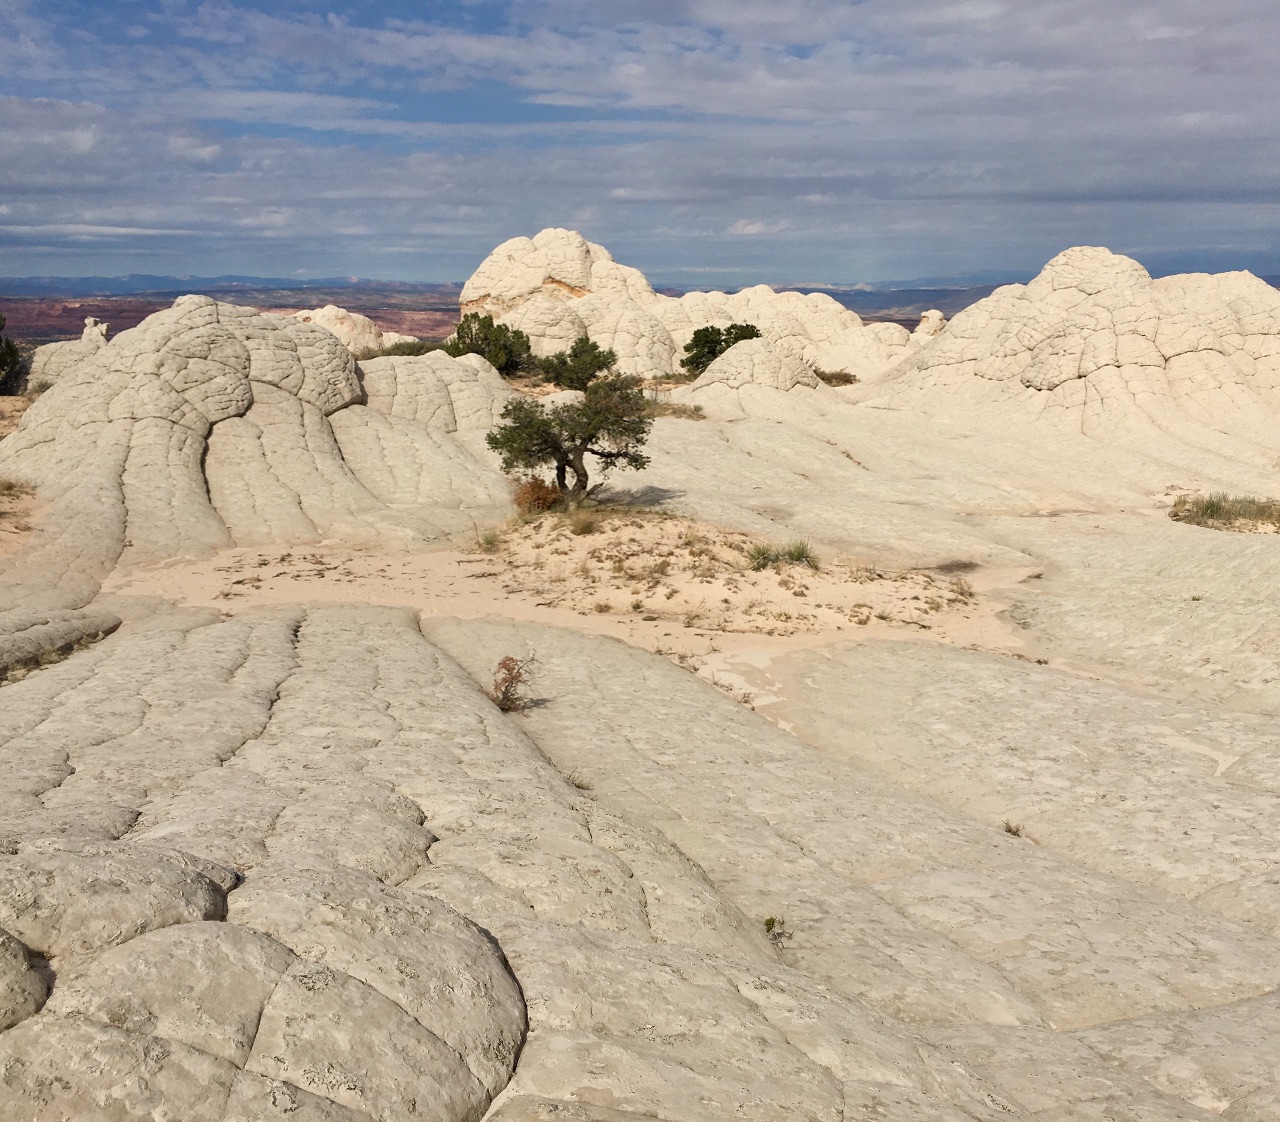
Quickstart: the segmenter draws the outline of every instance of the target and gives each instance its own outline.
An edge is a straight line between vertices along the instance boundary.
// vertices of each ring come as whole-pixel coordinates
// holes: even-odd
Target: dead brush
[[[538,477],[529,477],[518,484],[512,499],[519,513],[526,516],[539,514],[554,509],[562,503],[561,491],[555,486]]]
[[[1169,513],[1170,518],[1176,521],[1209,528],[1230,529],[1241,523],[1265,523],[1280,526],[1280,501],[1252,496],[1239,496],[1221,492],[1214,492],[1204,496],[1181,495],[1175,501]]]
[[[486,693],[501,712],[521,712],[533,706],[534,700],[528,691],[535,675],[536,655],[532,654],[523,659],[510,655],[504,657],[498,662],[491,687]]]

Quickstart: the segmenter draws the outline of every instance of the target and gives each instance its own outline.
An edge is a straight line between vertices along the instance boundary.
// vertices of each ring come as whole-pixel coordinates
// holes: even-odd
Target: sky
[[[553,225],[576,229],[658,283],[728,287],[763,282],[850,284],[922,277],[1027,276],[1068,245],[1099,244],[1134,256],[1154,272],[1236,269],[1280,274],[1280,66],[1280,5],[1271,0],[461,0],[442,3],[275,0],[0,0],[0,275],[352,276],[423,281],[464,280],[497,243]]]

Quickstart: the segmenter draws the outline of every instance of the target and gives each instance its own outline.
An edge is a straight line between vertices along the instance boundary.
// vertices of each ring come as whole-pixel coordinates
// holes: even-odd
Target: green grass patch
[[[795,540],[781,547],[766,543],[756,543],[747,549],[747,558],[752,570],[761,571],[772,566],[785,563],[802,565],[816,571],[820,568],[818,559],[808,542],[803,540]]]

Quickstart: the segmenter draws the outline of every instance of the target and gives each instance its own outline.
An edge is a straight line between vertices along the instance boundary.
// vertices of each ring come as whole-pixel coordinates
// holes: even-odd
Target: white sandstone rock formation
[[[401,342],[417,342],[416,337],[382,329],[369,318],[361,314],[330,304],[320,308],[292,313],[293,318],[305,323],[314,323],[335,335],[356,358],[375,353]]]
[[[52,343],[37,347],[33,353],[27,380],[28,386],[43,388],[56,382],[69,370],[101,349],[108,341],[110,325],[99,321],[93,317],[86,317],[81,339]]]
[[[874,392],[878,400],[933,409],[966,403],[981,408],[1009,404],[1105,440],[1148,448],[1175,441],[1217,455],[1237,457],[1252,444],[1268,457],[1280,409],[1280,293],[1249,273],[1179,275],[1154,280],[1139,263],[1099,247],[1076,247],[1056,256],[1030,284],[1006,286],[956,315],[941,333],[897,367]]]
[[[484,360],[455,361],[442,354],[373,361],[364,377],[335,335],[315,325],[187,295],[81,361],[27,411],[17,432],[0,443],[0,472],[35,484],[50,507],[41,531],[23,554],[0,563],[13,579],[0,590],[0,606],[39,611],[78,607],[93,597],[102,578],[117,564],[203,553],[228,546],[334,537],[378,542],[426,540],[471,526],[473,511],[505,509],[509,490],[482,441],[510,391]]]
[[[1164,518],[1170,484],[1259,491],[1275,485],[1275,298],[1250,277],[1149,278],[1105,251],[1072,251],[1029,286],[1005,291],[922,340],[893,325],[865,329],[907,359],[887,379],[837,390],[819,382],[810,349],[821,343],[806,297],[738,344],[677,396],[707,405],[708,419],[657,418],[648,468],[625,481],[665,506],[855,561],[853,589],[883,577],[884,557],[970,606],[962,620],[924,595],[814,637],[772,635],[772,620],[798,619],[818,593],[805,569],[753,575],[778,580],[786,615],[762,618],[756,635],[715,629],[711,594],[703,612],[648,622],[631,606],[564,614],[499,581],[490,556],[424,552],[441,584],[488,590],[458,619],[424,606],[429,591],[395,584],[405,543],[430,544],[509,510],[485,437],[512,392],[478,357],[433,355],[355,363],[339,340],[314,325],[190,296],[93,352],[60,379],[0,444],[0,474],[38,483],[40,527],[0,565],[0,1118],[5,1122],[1275,1122],[1280,1096],[1280,534],[1226,534]],[[600,564],[644,597],[645,516],[626,515],[633,553],[547,558],[547,578],[601,594]],[[590,249],[553,267],[597,287],[574,296],[553,283],[507,313],[553,306],[594,316],[601,289],[635,280]],[[486,693],[505,657],[536,657],[535,705],[502,713]],[[182,582],[98,588],[118,568],[143,581],[199,564],[217,575],[209,593],[182,595]],[[602,303],[618,338],[660,319],[653,306]],[[650,625],[652,645],[697,657],[679,664],[637,646]],[[324,562],[345,549],[363,569]]]
[[[342,341],[342,345],[358,358],[381,351],[399,343],[417,343],[414,335],[403,335],[396,331],[384,331],[367,316],[362,316],[360,312],[350,312],[333,304],[325,304],[324,308],[314,308],[310,311],[293,312],[293,318],[306,324],[315,324],[335,335]]]
[[[535,354],[546,355],[566,348],[578,335],[587,334],[600,346],[616,351],[619,370],[651,378],[678,373],[684,346],[699,327],[744,322],[757,326],[767,340],[789,346],[814,368],[852,372],[865,380],[885,370],[905,352],[907,333],[894,325],[864,325],[859,317],[826,294],[777,293],[763,284],[737,293],[696,292],[677,299],[657,294],[639,270],[616,263],[607,250],[565,229],[545,229],[533,238],[514,238],[495,248],[466,283],[460,300],[460,311],[486,314],[529,335]]]

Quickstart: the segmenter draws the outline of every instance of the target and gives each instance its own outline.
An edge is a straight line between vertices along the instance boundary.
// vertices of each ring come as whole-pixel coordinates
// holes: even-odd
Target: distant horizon
[[[1270,0],[1130,6],[1087,0],[1030,5],[1007,0],[858,0],[618,0],[605,6],[578,0],[334,0],[320,9],[305,0],[140,0],[96,7],[74,0],[4,0],[7,33],[0,39],[0,101],[7,159],[0,161],[0,265],[8,276],[225,275],[374,278],[435,284],[468,276],[497,243],[553,225],[574,229],[666,286],[737,288],[752,283],[898,284],[1031,275],[1067,247],[1099,244],[1135,258],[1155,275],[1194,271],[1280,273],[1280,210],[1273,179],[1280,156],[1280,76],[1269,47],[1280,37],[1280,9]]]

